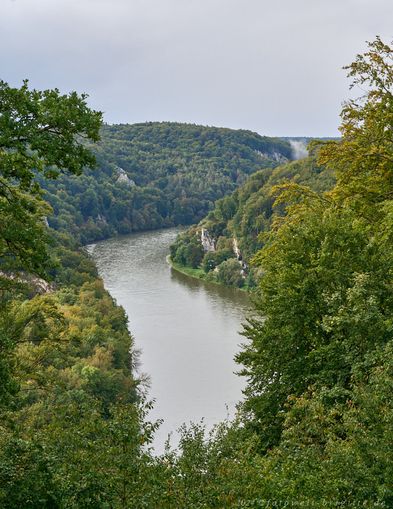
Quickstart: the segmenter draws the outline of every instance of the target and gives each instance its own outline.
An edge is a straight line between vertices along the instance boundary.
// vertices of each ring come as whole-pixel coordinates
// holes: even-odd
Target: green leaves
[[[357,57],[353,63],[345,68],[349,71],[348,75],[353,78],[353,86],[361,86],[363,94],[359,99],[348,101],[344,106],[341,114],[342,120],[341,128],[342,138],[339,142],[329,142],[323,145],[320,151],[319,160],[321,164],[326,164],[335,171],[339,183],[332,195],[335,199],[355,208],[370,221],[381,218],[376,205],[392,197],[393,168],[393,50],[377,37],[375,41],[368,43],[369,51]]]
[[[49,258],[46,248],[48,237],[44,222],[44,218],[51,213],[50,207],[42,201],[40,188],[35,179],[36,173],[42,173],[48,178],[56,178],[60,171],[67,171],[78,175],[84,166],[93,167],[95,160],[89,149],[81,143],[83,139],[97,141],[101,120],[101,113],[92,111],[87,107],[85,95],[79,96],[74,92],[62,96],[57,89],[44,91],[30,90],[26,80],[20,89],[10,87],[7,83],[0,81],[0,251],[1,271],[7,273],[22,270],[44,275],[48,265]]]
[[[318,161],[336,172],[337,182],[333,190],[322,195],[296,183],[283,185],[276,205],[286,204],[286,215],[274,223],[265,246],[255,257],[255,264],[263,275],[256,300],[259,318],[252,319],[243,334],[250,340],[237,359],[244,365],[243,373],[248,377],[246,406],[254,415],[253,425],[258,429],[262,449],[280,444],[280,435],[285,426],[285,415],[291,412],[292,398],[301,398],[311,386],[317,395],[324,391],[350,398],[355,376],[368,378],[368,356],[392,340],[393,295],[392,291],[391,196],[393,191],[392,86],[393,82],[392,51],[378,39],[370,45],[370,51],[356,60],[349,68],[355,83],[367,84],[371,87],[360,101],[347,103],[343,108],[342,140],[323,143]],[[330,398],[330,404],[333,408],[342,396]]]
[[[24,189],[30,189],[33,181],[34,171],[43,171],[46,177],[53,178],[61,171],[68,171],[72,173],[79,174],[84,166],[92,167],[95,160],[90,151],[80,143],[84,139],[98,141],[99,130],[102,120],[102,113],[90,111],[86,103],[86,95],[79,95],[73,92],[67,95],[61,95],[57,89],[44,91],[30,90],[26,80],[20,89],[12,88],[5,82],[0,81],[0,167],[2,175],[6,178],[14,180]]]
[[[54,208],[55,216],[49,219],[51,226],[61,231],[71,232],[84,243],[119,233],[127,233],[182,224],[191,224],[201,219],[213,206],[215,200],[231,192],[243,182],[247,176],[261,168],[269,168],[278,164],[273,156],[274,152],[290,159],[291,148],[288,142],[274,138],[266,138],[251,132],[183,124],[154,122],[146,124],[102,126],[100,143],[92,147],[97,158],[97,169],[93,172],[88,171],[79,178],[69,175],[61,175],[57,181],[42,181],[48,200]],[[222,212],[226,218],[230,214],[233,207],[229,201]]]

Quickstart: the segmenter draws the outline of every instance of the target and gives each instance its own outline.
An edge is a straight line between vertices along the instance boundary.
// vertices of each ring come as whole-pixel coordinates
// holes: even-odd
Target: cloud
[[[301,136],[336,135],[341,101],[347,96],[348,83],[341,68],[365,48],[364,40],[372,40],[377,33],[389,41],[393,10],[390,0],[297,0],[279,0],[275,2],[262,0],[25,0],[9,1],[3,0],[0,15],[0,61],[3,79],[15,84],[27,76],[36,88],[50,88],[56,86],[63,90],[75,89],[89,93],[92,106],[104,111],[107,122],[129,122],[153,120],[169,120],[247,128],[266,134]]]

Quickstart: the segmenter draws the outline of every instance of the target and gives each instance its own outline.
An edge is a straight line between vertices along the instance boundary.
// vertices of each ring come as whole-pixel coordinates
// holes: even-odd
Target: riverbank
[[[202,269],[197,268],[193,268],[184,266],[177,263],[172,260],[170,255],[167,255],[166,260],[169,266],[175,270],[181,273],[194,278],[201,279],[207,281],[206,274]]]
[[[135,348],[141,351],[139,362],[139,374],[148,373],[150,378],[149,399],[156,402],[148,417],[152,422],[165,419],[157,431],[152,445],[156,454],[164,453],[167,436],[172,433],[172,445],[177,446],[179,436],[175,431],[185,422],[199,422],[203,418],[209,428],[227,417],[227,404],[230,416],[234,415],[236,404],[241,400],[244,387],[244,379],[235,375],[238,367],[234,360],[240,349],[238,345],[243,340],[239,334],[250,307],[248,295],[235,289],[218,285],[207,284],[169,269],[166,259],[169,249],[179,232],[179,228],[174,228],[119,237],[97,243],[92,252],[98,270],[113,298],[125,309],[134,339]],[[204,371],[201,377],[201,365]]]
[[[204,281],[204,282],[213,284],[222,287],[235,289],[244,292],[248,294],[252,293],[253,289],[246,287],[241,288],[239,287],[225,285],[213,279],[209,278],[207,274],[200,268],[193,268],[181,265],[175,262],[171,258],[169,254],[166,258],[166,260],[169,266],[176,271],[190,277]]]

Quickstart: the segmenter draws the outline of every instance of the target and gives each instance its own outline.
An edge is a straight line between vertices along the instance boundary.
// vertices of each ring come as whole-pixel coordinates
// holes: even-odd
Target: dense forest
[[[245,181],[249,175],[262,168],[269,168],[292,158],[293,151],[289,142],[274,138],[269,138],[247,131],[171,123],[145,123],[147,124],[103,126],[100,133],[101,142],[90,146],[97,159],[97,167],[93,170],[88,169],[80,176],[61,174],[56,180],[40,179],[40,185],[48,191],[45,196],[55,212],[49,218],[49,224],[57,230],[70,233],[84,243],[120,233],[124,233],[198,222],[212,208],[215,201],[229,193]]]
[[[362,89],[362,96],[343,104],[340,140],[314,142],[311,159],[254,175],[236,195],[220,201],[206,221],[221,236],[244,233],[243,252],[253,254],[253,267],[260,272],[254,297],[255,309],[243,332],[246,341],[236,360],[247,381],[245,399],[234,422],[224,422],[208,434],[201,424],[183,428],[178,450],[154,456],[148,447],[157,424],[145,419],[150,405],[132,368],[136,360],[124,313],[105,291],[89,258],[66,233],[48,228],[43,218],[51,213],[37,181],[56,177],[64,169],[76,176],[95,161],[88,145],[77,142],[82,137],[97,141],[102,115],[87,108],[84,95],[30,90],[27,83],[17,90],[0,81],[0,262],[0,445],[0,506],[6,508],[266,508],[389,508],[393,506],[392,464],[393,418],[393,273],[393,49],[378,38],[346,68],[354,85]],[[260,218],[264,207],[279,211],[262,217],[262,228],[242,225],[242,218]],[[266,198],[257,192],[268,184]],[[265,231],[260,250],[258,234]],[[269,188],[278,184],[274,190],[274,205]]]
[[[333,171],[318,165],[314,155],[307,158],[288,163],[275,169],[266,169],[256,172],[238,189],[230,195],[217,201],[213,210],[196,226],[179,235],[176,241],[171,247],[171,260],[176,268],[206,280],[237,287],[255,288],[259,274],[250,263],[252,258],[262,247],[273,222],[285,214],[285,203],[275,203],[275,197],[282,186],[288,183],[307,186],[318,193],[330,189],[334,183]],[[203,242],[207,237],[208,243]]]
[[[84,97],[73,93],[62,97],[57,90],[43,91],[29,90],[27,81],[20,90],[12,88],[0,81],[0,213],[1,219],[0,254],[0,507],[8,508],[134,507],[131,495],[133,481],[127,476],[134,468],[134,460],[150,440],[154,427],[141,419],[149,405],[143,401],[139,380],[134,377],[133,367],[136,360],[124,310],[116,305],[97,276],[96,268],[74,239],[48,228],[43,217],[51,212],[35,179],[37,172],[46,178],[54,178],[61,169],[78,175],[86,165],[94,165],[94,156],[76,140],[82,136],[97,141],[101,115],[88,109]]]

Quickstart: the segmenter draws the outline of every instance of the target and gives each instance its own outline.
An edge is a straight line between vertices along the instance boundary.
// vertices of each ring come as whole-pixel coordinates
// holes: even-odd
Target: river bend
[[[111,239],[89,246],[89,250],[93,257],[106,288],[125,310],[129,318],[129,328],[135,340],[135,348],[141,351],[139,372],[148,374],[150,379],[149,398],[155,398],[155,405],[150,417],[154,419],[164,419],[154,443],[157,452],[161,452],[168,433],[173,432],[184,422],[199,422],[202,418],[209,427],[233,414],[236,403],[240,400],[244,381],[234,373],[238,368],[233,359],[243,338],[239,334],[249,306],[248,297],[242,292],[206,283],[185,276],[171,269],[166,262],[166,257],[179,229],[171,229],[129,235]],[[176,432],[172,441],[176,443]]]

